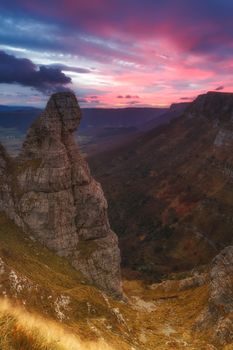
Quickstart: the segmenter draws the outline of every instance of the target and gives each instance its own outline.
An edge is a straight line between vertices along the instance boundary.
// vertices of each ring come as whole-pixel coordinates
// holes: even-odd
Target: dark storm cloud
[[[50,68],[59,69],[61,71],[69,71],[77,73],[84,74],[91,73],[91,70],[86,68],[77,67],[69,66],[61,64],[55,64],[57,63],[47,66]]]
[[[12,55],[7,54],[3,51],[0,51],[0,83],[14,84],[16,83],[25,86],[31,87],[45,93],[53,91],[57,91],[65,88],[67,84],[71,83],[71,78],[67,77],[59,68],[53,68],[42,66],[37,67],[31,60],[24,58],[18,58]]]

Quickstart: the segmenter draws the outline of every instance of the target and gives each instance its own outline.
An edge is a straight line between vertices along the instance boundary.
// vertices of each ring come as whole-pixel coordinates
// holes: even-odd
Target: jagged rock
[[[70,310],[69,305],[72,299],[67,295],[60,294],[48,288],[43,287],[21,273],[16,270],[11,268],[0,256],[0,295],[6,298],[17,301],[21,300],[24,306],[27,306],[29,300],[33,304],[37,300],[32,300],[31,295],[38,295],[40,299],[40,306],[43,311],[48,314],[48,311],[53,315],[60,321],[70,318],[69,317]]]
[[[212,261],[208,267],[208,271],[199,274],[197,273],[189,277],[179,280],[166,280],[160,283],[150,285],[150,289],[166,293],[169,292],[178,292],[192,288],[203,286],[208,289],[208,298],[205,306],[193,327],[198,332],[208,331],[210,339],[215,343],[222,345],[231,344],[233,343],[233,246],[229,246],[222,250]]]
[[[220,129],[218,133],[214,142],[214,145],[217,147],[233,147],[233,131],[229,130]]]
[[[35,292],[38,288],[38,286],[25,276],[24,276],[8,266],[2,258],[0,255],[0,295],[2,295],[6,297],[16,298],[23,295],[23,294],[27,294],[27,297],[29,297],[30,293]]]
[[[233,312],[233,245],[226,248],[218,255],[214,259],[212,263],[210,274],[210,296],[209,303],[214,307],[226,313]]]
[[[207,283],[208,277],[207,273],[200,273],[202,274],[195,273],[195,274],[189,277],[183,279],[177,280],[164,280],[163,282],[155,284],[152,284],[150,288],[153,290],[160,290],[164,292],[177,291],[175,292],[180,291],[187,290],[187,289],[199,287]]]
[[[12,187],[13,179],[11,175],[12,167],[11,161],[9,156],[2,145],[0,143],[0,210],[1,210],[8,213],[9,218],[14,220],[18,225],[22,225],[22,221],[15,211],[14,201],[14,197],[12,191]]]
[[[197,323],[197,329],[207,329],[211,327],[213,331],[214,340],[222,345],[233,342],[233,246],[229,246],[223,250],[213,259],[210,270],[209,276],[210,280],[209,287],[209,295],[207,308],[202,313]]]
[[[217,120],[232,121],[233,113],[233,94],[231,93],[213,92],[211,91],[206,94],[200,95],[195,99],[193,103],[192,102],[186,111],[187,116],[197,117],[202,116],[215,121]]]
[[[48,247],[54,249],[59,255],[67,257],[76,269],[82,272],[88,281],[119,297],[122,293],[120,275],[120,257],[116,235],[111,231],[107,214],[107,203],[100,185],[91,176],[88,165],[81,155],[75,140],[74,133],[80,123],[81,113],[75,95],[69,92],[53,94],[45,110],[33,124],[29,130],[21,151],[16,160],[10,160],[2,147],[0,151],[0,175],[1,179],[0,196],[0,210],[4,211],[8,216],[27,231],[31,232]],[[10,166],[10,171],[5,170]]]

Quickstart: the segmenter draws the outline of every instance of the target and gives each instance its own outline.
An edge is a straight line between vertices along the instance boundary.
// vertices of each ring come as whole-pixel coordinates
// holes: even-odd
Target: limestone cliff
[[[120,263],[120,256],[116,234],[111,231],[107,214],[107,203],[100,185],[91,176],[88,165],[81,155],[75,140],[74,133],[79,125],[81,117],[81,112],[74,94],[67,92],[52,95],[45,110],[33,124],[29,130],[21,151],[16,160],[11,160],[2,147],[0,151],[0,175],[1,179],[0,192],[0,210],[4,212],[26,231],[30,232],[48,247],[55,250],[59,255],[67,257],[71,261],[72,265],[86,277],[88,281],[117,296],[121,296]]]
[[[197,323],[196,328],[201,330],[212,329],[213,333],[213,339],[222,345],[229,343],[232,344],[233,340],[233,246],[229,246],[220,252],[213,260],[210,266],[209,281],[209,295],[207,305],[206,307],[200,315]]]

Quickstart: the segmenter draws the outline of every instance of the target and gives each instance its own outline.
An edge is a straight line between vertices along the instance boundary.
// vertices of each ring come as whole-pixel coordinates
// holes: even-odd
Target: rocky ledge
[[[189,277],[182,279],[166,280],[160,283],[151,285],[150,289],[162,292],[165,295],[170,292],[175,293],[192,289],[203,287],[202,292],[205,291],[205,304],[194,324],[192,328],[196,331],[208,334],[209,339],[218,346],[218,349],[222,349],[225,345],[233,343],[233,246],[228,246],[221,251],[211,262],[203,273],[190,273]]]
[[[122,295],[120,272],[120,255],[117,237],[110,227],[107,214],[107,203],[100,185],[91,176],[88,165],[82,156],[76,143],[74,133],[80,124],[81,112],[74,93],[66,92],[53,94],[48,102],[45,110],[31,126],[19,155],[16,159],[11,159],[1,145],[0,150],[0,211],[5,212],[8,217],[30,234],[34,236],[48,247],[54,250],[61,256],[68,258],[74,267],[84,275],[89,282],[118,297]]]
[[[213,333],[214,341],[222,345],[233,343],[233,246],[229,246],[222,250],[213,260],[210,267],[209,282],[209,296],[207,306],[200,315],[197,323],[196,328],[203,330],[212,329]]]

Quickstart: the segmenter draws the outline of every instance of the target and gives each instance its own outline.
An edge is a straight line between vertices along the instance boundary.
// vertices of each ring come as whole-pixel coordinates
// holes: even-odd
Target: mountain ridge
[[[232,242],[232,226],[231,219],[233,212],[232,183],[232,127],[233,93],[212,92],[198,98],[188,106],[183,114],[166,125],[162,125],[141,135],[131,143],[108,152],[88,158],[93,172],[98,180],[102,182],[110,207],[109,211],[110,221],[120,238],[120,245],[123,255],[123,265],[146,271],[150,274],[157,273],[164,273],[176,269],[189,269],[197,264],[205,264],[219,251]],[[128,259],[133,244],[135,254]],[[121,187],[124,182],[126,190]]]

